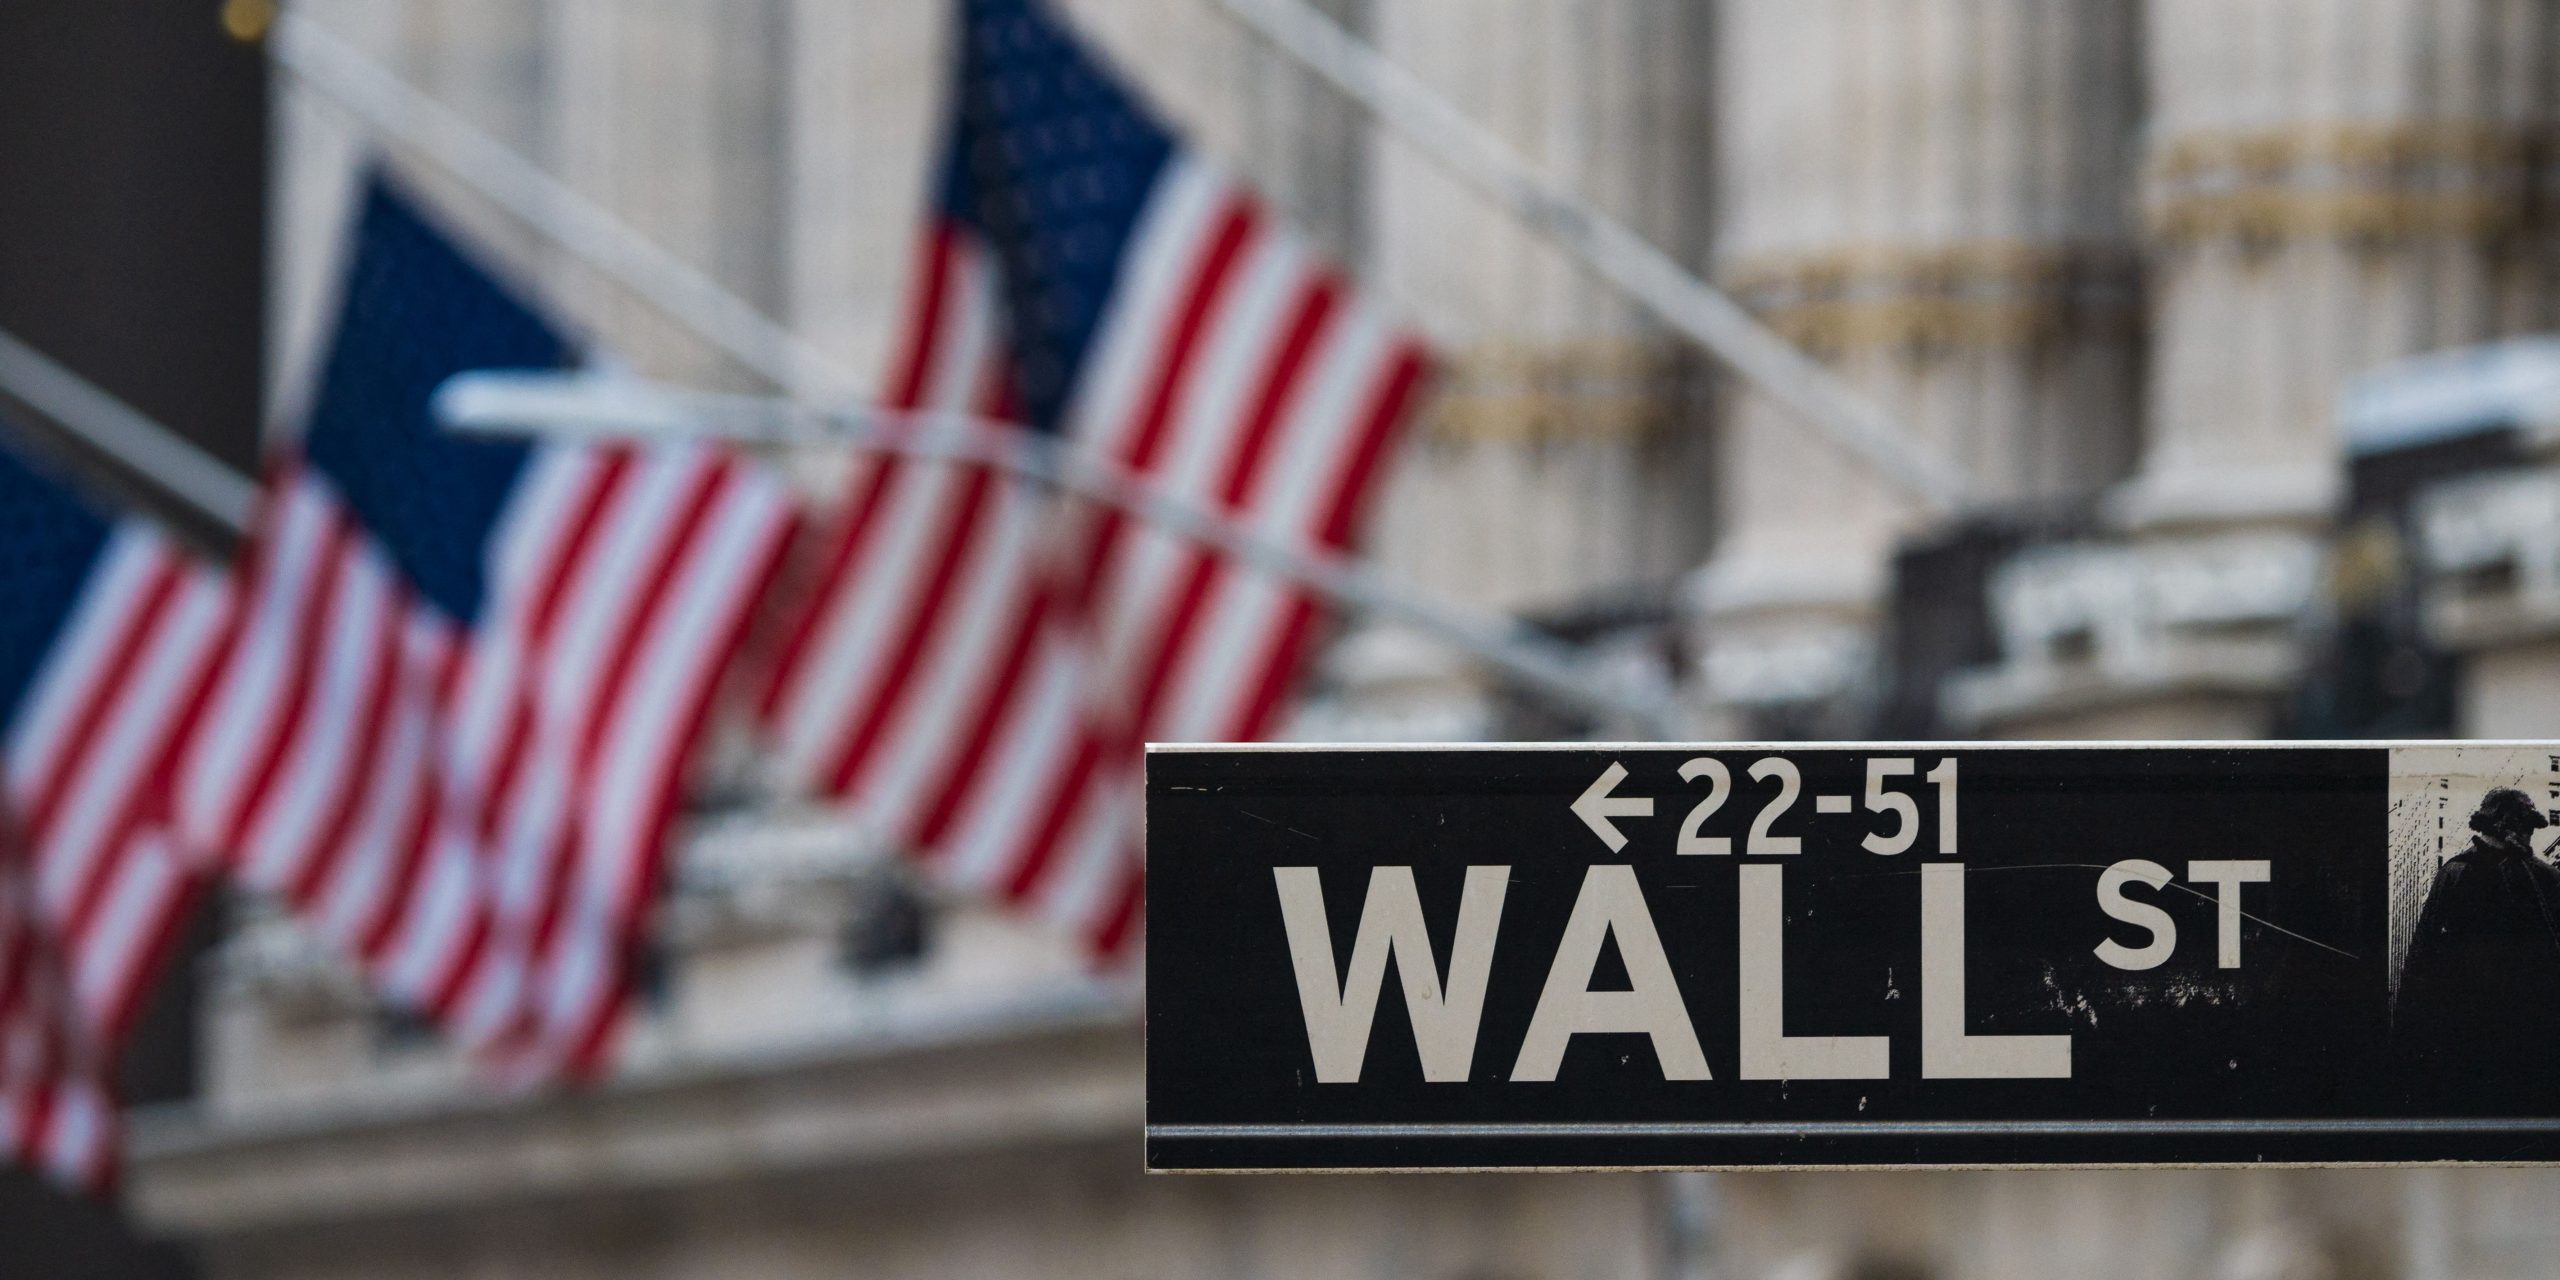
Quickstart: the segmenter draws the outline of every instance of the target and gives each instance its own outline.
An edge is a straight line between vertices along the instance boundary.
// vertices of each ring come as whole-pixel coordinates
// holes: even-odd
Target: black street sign
[[[1460,748],[1155,748],[1147,756],[1147,1155],[1155,1170],[2560,1162],[2560,875],[2546,854],[2560,816],[2560,744],[2415,743],[2394,745],[1572,745]]]

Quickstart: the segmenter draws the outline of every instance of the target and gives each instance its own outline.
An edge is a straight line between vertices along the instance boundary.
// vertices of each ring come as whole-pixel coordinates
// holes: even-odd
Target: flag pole
[[[1873,400],[1765,325],[1726,293],[1699,278],[1628,226],[1545,177],[1518,153],[1389,58],[1302,0],[1213,0],[1227,15],[1359,105],[1416,148],[1716,358],[1833,445],[1940,516],[1960,512],[1969,502],[1969,479],[1950,460],[1918,440]]]
[[[181,502],[203,518],[236,535],[247,531],[257,498],[256,482],[5,330],[0,329],[0,389]]]
[[[984,465],[1128,513],[1172,535],[1213,548],[1242,564],[1298,585],[1350,610],[1411,627],[1483,662],[1523,684],[1608,722],[1631,725],[1657,738],[1678,736],[1676,699],[1667,687],[1637,688],[1638,681],[1597,668],[1573,647],[1516,622],[1441,604],[1349,557],[1314,551],[1184,497],[1110,459],[1011,424],[949,413],[908,413],[871,406],[818,407],[789,400],[681,389],[616,375],[491,372],[461,374],[438,390],[435,413],[450,429],[487,434],[535,434],[547,439],[662,439],[673,433],[765,444],[822,440],[924,460]]]

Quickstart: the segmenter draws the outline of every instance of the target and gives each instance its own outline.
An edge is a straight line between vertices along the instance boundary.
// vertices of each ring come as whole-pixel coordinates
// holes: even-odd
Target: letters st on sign
[[[1148,1162],[1163,1170],[2542,1162],[2560,1160],[2560,836],[2560,744],[1586,746],[1460,748],[1159,748],[1148,754]]]

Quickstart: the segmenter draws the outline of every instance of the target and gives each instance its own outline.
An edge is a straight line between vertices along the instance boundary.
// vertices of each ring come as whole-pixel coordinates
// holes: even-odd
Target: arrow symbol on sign
[[[1627,772],[1621,763],[1613,761],[1571,805],[1571,810],[1614,852],[1623,850],[1628,840],[1611,819],[1621,817],[1648,817],[1654,814],[1654,801],[1648,797],[1622,797],[1613,795],[1615,788],[1627,778]]]

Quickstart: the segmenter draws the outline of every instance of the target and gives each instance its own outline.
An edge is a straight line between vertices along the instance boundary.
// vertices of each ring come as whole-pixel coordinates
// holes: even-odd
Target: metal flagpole
[[[1675,705],[1668,689],[1638,689],[1597,669],[1574,648],[1517,623],[1442,605],[1348,557],[1323,554],[1271,537],[1244,521],[1183,498],[1106,457],[1011,424],[953,414],[914,414],[866,406],[827,408],[763,397],[685,390],[614,375],[487,372],[458,376],[438,391],[437,417],[454,430],[564,438],[654,438],[677,432],[758,444],[826,438],[863,450],[990,466],[1132,514],[1176,536],[1205,544],[1248,566],[1293,581],[1358,612],[1408,625],[1492,666],[1528,686],[1607,720],[1631,723],[1654,735],[1676,736]]]
[[[1728,295],[1698,278],[1626,225],[1538,174],[1529,162],[1390,59],[1302,0],[1214,0],[1226,13],[1322,78],[1433,159],[1719,359],[1833,444],[1941,515],[1959,511],[1969,502],[1969,480],[1952,462],[1916,440],[1881,407],[1759,321]]]
[[[0,390],[19,400],[183,502],[206,519],[234,533],[246,532],[256,503],[256,482],[6,331],[0,329]]]

